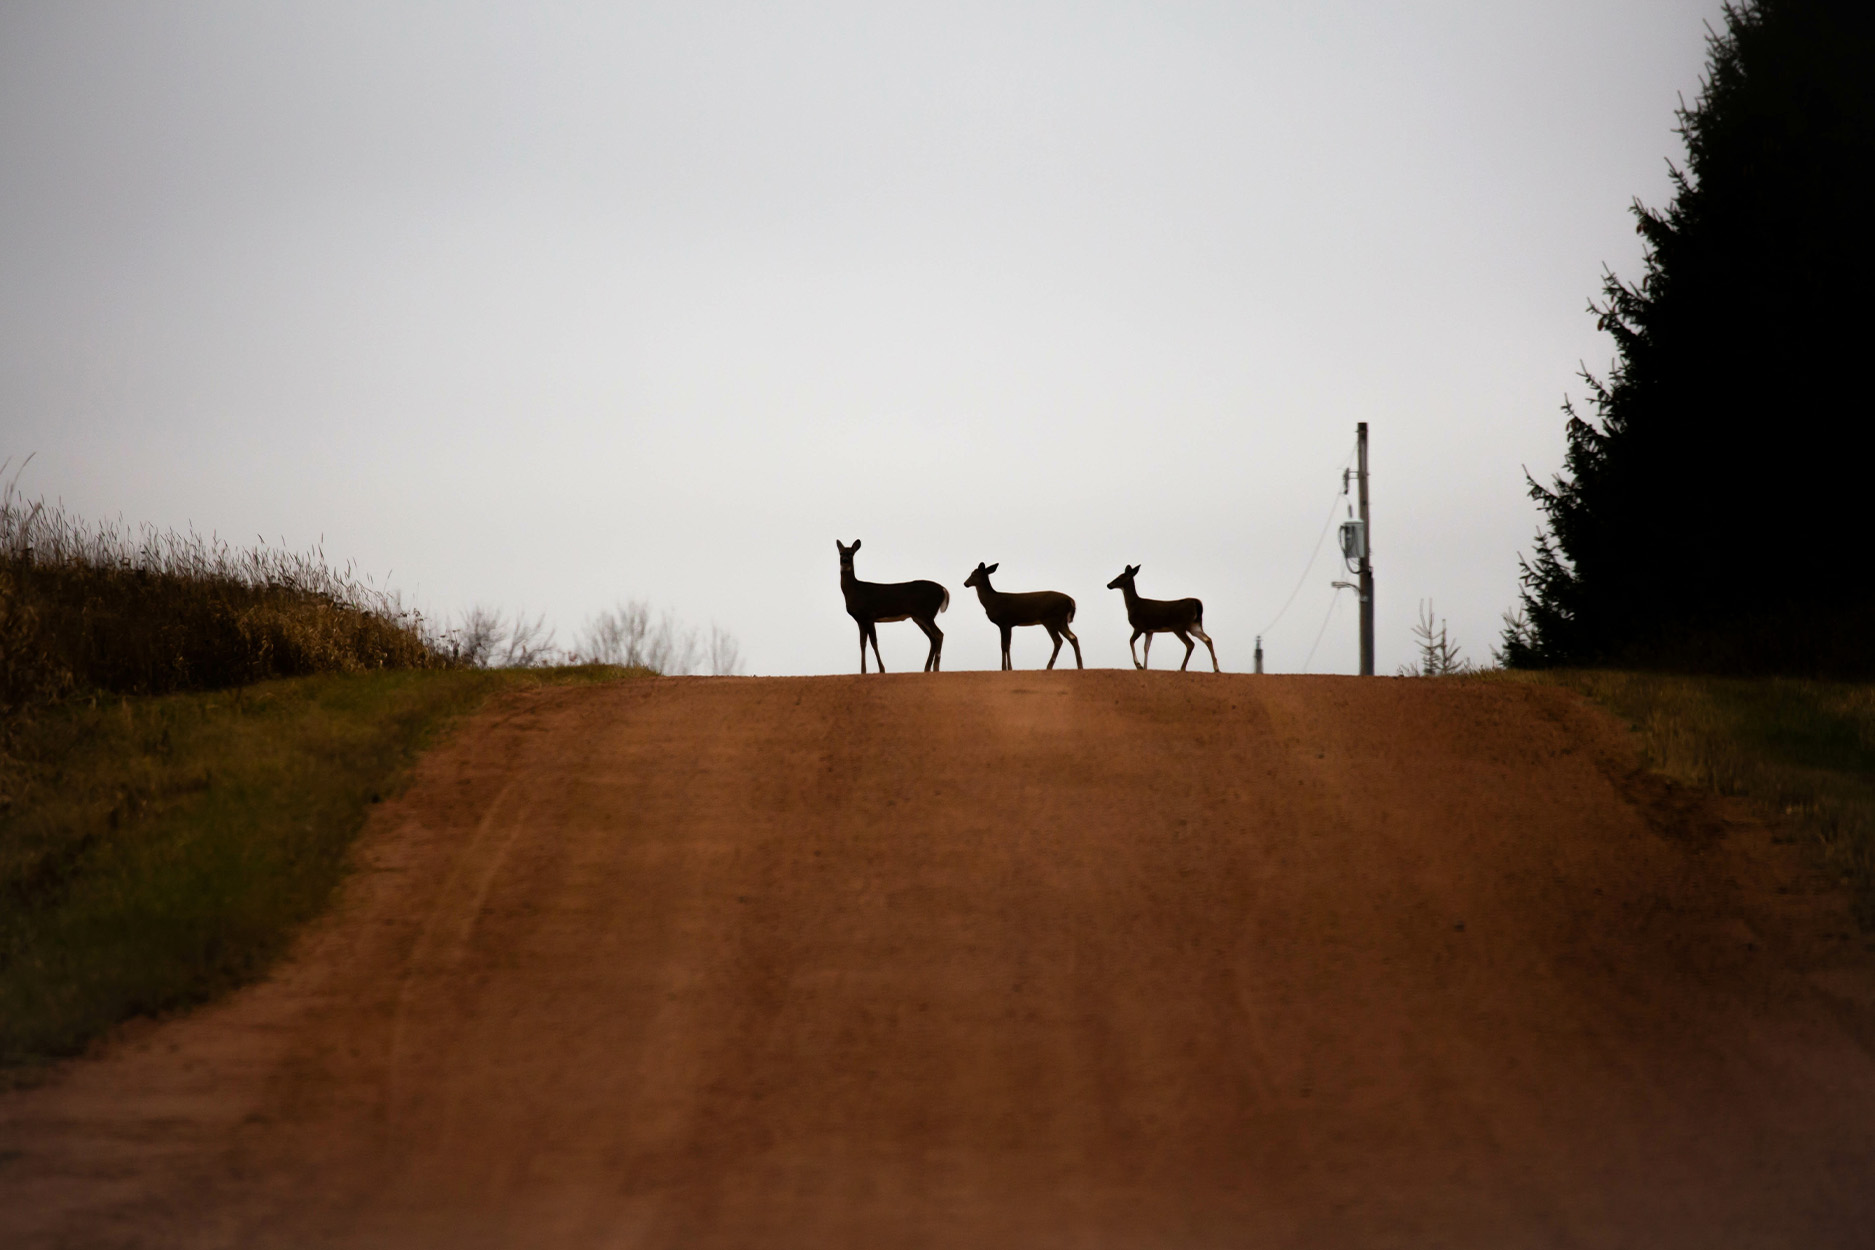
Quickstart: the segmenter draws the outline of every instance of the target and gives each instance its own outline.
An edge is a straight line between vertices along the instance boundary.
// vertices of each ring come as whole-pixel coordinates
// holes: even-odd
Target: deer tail
[[[940,587],[942,591],[942,597],[936,612],[941,613],[946,611],[950,602],[950,595],[948,589]]]

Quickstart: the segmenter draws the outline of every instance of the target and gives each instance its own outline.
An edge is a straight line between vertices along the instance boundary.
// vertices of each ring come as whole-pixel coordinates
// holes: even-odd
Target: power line
[[[1345,480],[1342,488],[1336,492],[1326,519],[1308,563],[1292,592],[1276,615],[1260,633],[1267,636],[1293,603],[1311,573],[1327,534],[1333,526],[1342,499],[1346,492]],[[1355,456],[1355,449],[1351,448],[1340,467],[1344,472]]]
[[[1323,637],[1335,611],[1338,606],[1342,587],[1337,586],[1321,627],[1304,663],[1301,672],[1306,674],[1310,662]]]

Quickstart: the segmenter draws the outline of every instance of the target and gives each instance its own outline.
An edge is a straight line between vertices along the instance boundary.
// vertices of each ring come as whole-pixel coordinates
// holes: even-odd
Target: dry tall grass
[[[742,666],[736,638],[713,624],[704,632],[634,599],[592,619],[571,647],[561,647],[544,619],[476,607],[439,628],[348,567],[334,570],[319,547],[304,554],[267,546],[241,547],[195,533],[83,521],[55,505],[25,500],[10,481],[0,485],[0,717],[76,693],[147,694],[227,688],[278,677],[409,668],[540,668],[563,664],[602,664],[667,674],[735,674]]]
[[[276,677],[446,665],[450,658],[426,633],[421,618],[348,568],[335,571],[319,549],[301,554],[264,546],[242,548],[197,533],[81,521],[56,505],[22,499],[10,482],[0,487],[0,715],[76,692],[147,694],[228,687]]]

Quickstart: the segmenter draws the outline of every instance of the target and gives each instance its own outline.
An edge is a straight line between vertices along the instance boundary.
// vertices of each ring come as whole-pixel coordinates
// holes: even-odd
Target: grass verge
[[[126,1018],[197,1004],[259,975],[284,951],[296,928],[323,909],[344,874],[348,853],[371,805],[400,786],[414,757],[451,722],[498,692],[529,684],[618,679],[631,671],[595,666],[560,670],[410,670],[292,678],[214,692],[95,700],[49,708],[13,728],[0,805],[0,1084],[18,1084],[47,1060],[76,1052]]]
[[[1628,720],[1640,735],[1651,766],[1683,783],[1756,800],[1783,814],[1800,835],[1811,842],[1820,864],[1852,890],[1857,917],[1865,929],[1875,928],[1875,685],[1776,678],[1732,678],[1615,671],[1552,670],[1540,677],[1577,690]]]

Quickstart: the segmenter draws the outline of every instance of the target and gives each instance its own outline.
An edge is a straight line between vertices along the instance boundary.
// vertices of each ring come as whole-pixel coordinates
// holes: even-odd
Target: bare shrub
[[[511,668],[527,668],[548,666],[560,660],[560,653],[555,644],[555,630],[545,624],[544,614],[529,622],[523,614],[517,612],[507,630],[500,667]]]
[[[531,620],[520,611],[510,616],[478,604],[467,611],[444,631],[439,645],[453,663],[478,668],[536,668],[554,665],[567,658],[556,644],[556,631],[546,624],[543,614]]]
[[[490,667],[504,636],[504,627],[499,613],[478,605],[465,612],[460,622],[449,627],[443,635],[443,646],[453,662],[466,667]]]
[[[735,638],[713,622],[710,628],[708,652],[710,674],[719,676],[736,675],[741,667],[739,645]]]
[[[1450,637],[1446,620],[1436,617],[1431,599],[1421,602],[1419,619],[1413,631],[1420,654],[1418,665],[1402,665],[1396,675],[1411,677],[1432,677],[1464,674],[1475,671],[1474,663],[1462,656],[1460,644]]]
[[[648,606],[639,601],[629,601],[614,609],[603,611],[590,620],[578,636],[572,651],[577,662],[607,664],[625,667],[652,667],[645,661],[646,639],[650,627]]]
[[[684,625],[668,608],[654,617],[650,606],[642,600],[630,600],[594,616],[580,633],[572,651],[573,661],[643,668],[667,675],[686,675],[705,669],[712,675],[732,675],[740,669],[739,646],[734,637],[713,623],[706,637],[697,629]]]
[[[665,675],[689,674],[695,670],[702,650],[696,631],[681,624],[668,609],[654,618],[647,603],[634,599],[597,615],[588,624],[575,647],[575,654],[584,661],[650,669]]]

